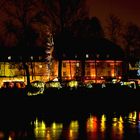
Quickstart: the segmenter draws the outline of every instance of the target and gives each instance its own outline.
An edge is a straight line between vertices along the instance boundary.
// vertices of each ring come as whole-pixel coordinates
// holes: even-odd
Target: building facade
[[[32,56],[31,57],[31,58],[27,63],[29,69],[30,77],[30,82],[35,81],[37,80],[46,82],[53,79],[57,78],[59,79],[61,73],[61,77],[62,81],[69,80],[77,80],[86,82],[87,81],[91,81],[97,83],[113,78],[120,79],[123,75],[123,63],[124,63],[122,50],[117,46],[111,42],[107,40],[103,40],[101,44],[100,43],[101,41],[92,44],[92,47],[88,48],[89,47],[82,49],[78,49],[78,47],[67,49],[59,52],[59,57],[56,57],[57,55],[52,59],[51,63],[49,63],[44,59],[40,59],[39,55],[38,59]],[[0,82],[2,83],[3,80],[11,80],[13,79],[22,80],[26,82],[26,74],[21,61],[15,62],[12,58],[11,56],[7,56],[7,61],[3,62],[1,60],[0,65]]]

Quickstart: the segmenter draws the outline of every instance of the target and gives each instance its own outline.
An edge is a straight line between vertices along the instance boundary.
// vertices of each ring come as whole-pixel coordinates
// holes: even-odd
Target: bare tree
[[[17,49],[15,49],[18,53],[18,55],[22,56],[23,60],[23,65],[26,71],[27,79],[27,85],[30,85],[30,78],[29,67],[26,58],[28,52],[30,57],[30,55],[33,55],[33,52],[29,52],[29,50],[37,50],[32,48],[34,45],[35,49],[38,45],[41,52],[41,50],[46,50],[47,55],[47,59],[50,58],[50,53],[54,49],[50,49],[50,44],[53,46],[52,36],[55,35],[55,38],[59,33],[59,35],[64,33],[65,28],[70,27],[71,23],[76,20],[84,17],[86,12],[84,3],[85,3],[85,0],[57,0],[59,1],[53,0],[5,0],[3,5],[0,10],[2,16],[0,18],[0,26],[2,27],[0,30],[0,38],[2,45],[9,48],[13,47]],[[59,76],[61,80],[61,61],[60,59],[59,72]],[[49,28],[49,34],[46,30]],[[48,26],[48,28],[45,27]]]
[[[136,24],[132,23],[128,23],[128,25],[127,23],[124,29],[123,36],[122,35],[123,39],[123,46],[125,47],[126,57],[126,73],[128,74],[129,69],[129,63],[131,59],[134,59],[140,56],[137,56],[136,52],[140,51],[140,26],[139,28]],[[128,76],[127,74],[127,78]]]
[[[88,13],[86,6],[86,0],[56,0],[58,1],[54,0],[46,0],[46,3],[48,11],[48,15],[51,20],[51,23],[53,26],[54,31],[55,29],[55,33],[60,33],[60,32],[62,33],[64,29],[70,27],[73,22],[79,19],[81,19],[85,17],[86,15],[87,17],[87,11]]]
[[[116,43],[119,43],[120,40],[119,40],[121,36],[122,26],[123,26],[121,21],[120,18],[112,14],[110,14],[108,19],[107,20],[108,24],[106,28],[107,30],[107,35],[109,36],[110,40]]]
[[[137,49],[140,49],[140,27],[133,23],[128,23],[125,27],[125,29],[123,33],[124,44],[127,56],[129,57],[131,56],[131,52]]]
[[[72,28],[71,29],[73,33],[73,36],[77,38],[89,39],[90,38],[94,39],[99,38],[103,38],[104,36],[104,32],[100,22],[98,18],[96,17],[92,17],[91,19],[87,18],[81,19],[76,21],[72,24]]]
[[[51,20],[55,34],[55,41],[59,40],[64,41],[63,36],[64,38],[67,29],[70,28],[73,22],[79,19],[85,18],[87,15],[87,10],[85,6],[85,0],[57,0],[59,1],[53,0],[46,0],[47,9],[48,9],[49,16]],[[62,60],[61,55],[59,55],[60,57],[58,58],[59,60],[58,76],[60,81],[62,80],[62,75],[61,77],[62,69]],[[56,47],[62,47],[62,45],[58,46]]]

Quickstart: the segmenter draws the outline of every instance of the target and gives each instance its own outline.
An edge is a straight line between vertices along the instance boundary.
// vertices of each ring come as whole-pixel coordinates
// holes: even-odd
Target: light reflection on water
[[[51,120],[47,118],[47,114],[42,116],[43,117],[37,116],[33,118],[35,119],[32,118],[24,124],[23,128],[21,123],[20,127],[15,127],[15,126],[12,122],[13,126],[11,128],[11,124],[8,120],[9,124],[4,125],[0,125],[0,140],[5,139],[11,140],[20,139],[28,139],[33,140],[31,139],[40,140],[79,140],[83,139],[92,140],[125,140],[133,138],[132,140],[136,140],[140,139],[140,112],[138,111],[133,111],[131,112],[103,112],[97,113],[99,112],[88,114],[87,114],[86,118],[85,116],[79,115],[79,117],[75,118],[69,118],[65,120],[64,119],[59,119],[59,122],[57,119]],[[18,126],[15,121],[16,126]]]

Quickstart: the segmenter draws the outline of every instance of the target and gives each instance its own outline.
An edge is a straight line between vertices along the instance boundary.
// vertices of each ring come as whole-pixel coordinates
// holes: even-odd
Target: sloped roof
[[[42,57],[46,55],[45,53],[45,49],[40,47],[33,47],[27,48],[23,48],[17,47],[19,48],[15,47],[1,47],[0,50],[0,60],[1,62],[6,61],[4,62],[9,61],[21,61],[23,60],[30,61],[31,58],[29,57],[33,56],[34,58],[38,58],[34,60],[41,61],[39,60],[38,59],[41,55],[43,60],[44,58]],[[8,58],[10,55],[12,59],[8,59]]]
[[[119,46],[112,42],[107,39],[103,38],[97,39],[95,40],[91,39],[87,39],[83,40],[71,38],[66,38],[62,40],[59,40],[56,44],[55,49],[56,47],[56,56],[63,59],[102,59],[114,60],[114,59],[118,60],[122,60],[124,57],[124,53],[120,46]],[[86,53],[90,57],[86,58]]]

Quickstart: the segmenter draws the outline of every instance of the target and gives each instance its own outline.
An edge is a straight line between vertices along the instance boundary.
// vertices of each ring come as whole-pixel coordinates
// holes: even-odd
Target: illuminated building
[[[60,49],[58,55],[58,60],[62,61],[62,68],[61,72],[62,80],[71,80],[71,79],[75,80],[79,80],[86,81],[101,82],[104,80],[110,79],[112,78],[116,78],[120,79],[123,75],[123,70],[124,54],[121,48],[112,42],[106,39],[98,39],[94,40],[90,39],[89,40],[69,41],[71,42],[64,44],[63,42],[62,44],[65,48],[64,49]],[[57,44],[60,45],[61,47],[61,44]]]
[[[67,45],[65,49],[61,49],[61,51],[60,52],[58,48],[53,55],[55,55],[51,63],[48,68],[47,62],[44,56],[36,56],[36,55],[28,57],[26,61],[28,63],[30,76],[30,80],[32,81],[39,80],[44,81],[48,81],[53,79],[57,77],[59,77],[58,72],[60,67],[59,66],[60,60],[59,62],[60,58],[62,62],[61,68],[61,72],[62,80],[78,80],[87,81],[100,82],[104,80],[106,80],[110,78],[121,78],[123,75],[123,57],[124,57],[122,49],[120,47],[106,39],[101,39],[99,40],[82,42],[84,41],[75,42],[71,42],[64,45]],[[21,57],[19,56],[13,56],[8,55],[6,56],[1,56],[0,69],[0,73],[1,81],[4,79],[11,79],[15,78],[20,79],[24,79],[26,83],[25,72],[23,68],[22,61],[23,61]],[[57,47],[57,43],[56,45],[55,49]]]

